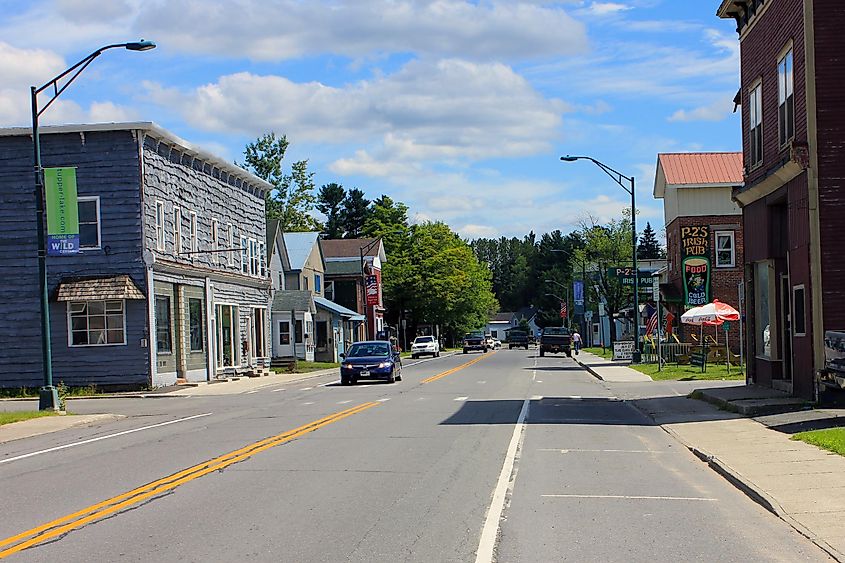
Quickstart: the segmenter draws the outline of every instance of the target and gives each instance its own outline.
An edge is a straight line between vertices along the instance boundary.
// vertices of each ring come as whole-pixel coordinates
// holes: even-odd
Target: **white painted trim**
[[[156,329],[154,303],[154,272],[151,266],[146,269],[147,293],[147,345],[149,349],[149,369],[150,377],[149,382],[151,387],[155,387],[157,383],[157,358],[156,335]]]
[[[182,215],[180,206],[174,204],[172,213],[173,219],[173,241],[174,255],[177,256],[181,253],[182,247],[182,240],[181,223]]]
[[[191,252],[196,252],[199,250],[198,231],[198,224],[197,213],[194,211],[189,211],[189,247]]]
[[[715,251],[714,256],[715,268],[722,269],[736,268],[736,236],[734,231],[730,230],[721,230],[714,232]],[[731,260],[730,264],[719,264],[718,258],[720,250],[718,243],[720,236],[728,236],[731,240]]]
[[[66,302],[66,316],[67,342],[69,348],[98,348],[120,346],[127,346],[126,307],[126,299],[92,299],[90,300],[78,300]],[[118,343],[73,344],[72,332],[71,304],[78,303],[103,302],[105,307],[105,301],[121,301],[122,305],[122,321],[123,341]],[[105,324],[103,331],[107,333],[109,331],[107,317],[110,315],[104,310],[103,316],[106,317]],[[90,327],[86,327],[86,332],[90,332]],[[88,318],[87,312],[85,317]]]
[[[213,286],[208,276],[205,279],[206,315],[207,320],[206,331],[206,337],[208,342],[207,365],[207,372],[206,377],[207,381],[212,381],[216,369],[217,353],[216,324],[216,309],[213,297]]]
[[[166,232],[165,228],[166,218],[166,213],[165,202],[161,200],[155,200],[156,226],[156,250],[163,252],[165,250],[166,240]],[[161,230],[161,235],[159,238],[159,227]],[[161,213],[159,216],[159,210]],[[159,223],[159,218],[161,222]]]

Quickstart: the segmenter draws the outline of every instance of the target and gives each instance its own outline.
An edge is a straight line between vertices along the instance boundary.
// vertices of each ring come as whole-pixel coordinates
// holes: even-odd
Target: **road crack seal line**
[[[0,548],[8,546],[0,552],[0,559],[55,538],[116,513],[141,502],[159,496],[172,490],[181,485],[208,474],[245,460],[260,452],[286,443],[318,429],[378,405],[376,402],[368,402],[327,416],[294,429],[259,441],[124,493],[0,541]]]

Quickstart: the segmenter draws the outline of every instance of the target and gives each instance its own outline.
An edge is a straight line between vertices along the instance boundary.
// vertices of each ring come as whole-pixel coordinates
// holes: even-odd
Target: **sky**
[[[662,201],[652,198],[657,153],[741,150],[741,125],[731,103],[739,83],[738,42],[733,22],[716,18],[719,0],[520,1],[404,0],[108,0],[0,1],[0,126],[30,126],[29,86],[39,86],[102,45],[145,39],[155,41],[158,48],[144,53],[113,49],[100,56],[41,118],[47,124],[150,120],[226,160],[241,160],[245,144],[270,131],[289,139],[286,164],[306,158],[318,186],[331,182],[362,189],[371,200],[383,194],[408,204],[412,221],[443,220],[467,239],[574,230],[588,215],[607,222],[630,206],[630,196],[589,161],[560,162],[561,154],[588,155],[637,180],[638,221],[663,232]]]

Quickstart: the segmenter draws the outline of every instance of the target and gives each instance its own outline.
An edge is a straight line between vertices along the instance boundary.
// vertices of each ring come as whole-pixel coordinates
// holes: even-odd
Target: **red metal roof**
[[[709,153],[662,153],[658,155],[659,164],[662,168],[665,176],[667,185],[699,185],[724,184],[741,185],[743,181],[743,156],[741,152],[711,152]]]

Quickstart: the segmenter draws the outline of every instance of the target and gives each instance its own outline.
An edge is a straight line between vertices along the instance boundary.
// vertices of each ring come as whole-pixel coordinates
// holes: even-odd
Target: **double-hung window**
[[[779,130],[779,143],[782,147],[793,138],[795,133],[794,100],[794,85],[793,52],[791,46],[778,62],[778,108]]]
[[[225,253],[228,257],[228,264],[231,268],[235,266],[235,251],[233,250],[235,246],[234,241],[235,240],[234,233],[233,225],[229,222],[227,225],[227,245],[228,251]]]
[[[260,272],[260,260],[258,248],[258,243],[256,239],[249,239],[248,243],[249,259],[249,275],[258,276]]]
[[[97,249],[101,247],[100,212],[100,200],[99,196],[84,196],[78,198],[78,213],[79,235],[80,239],[79,246],[80,249]]]
[[[322,291],[322,283],[321,277],[320,275],[315,273],[314,275],[314,279],[315,293],[320,294]]]
[[[219,241],[219,227],[218,220],[212,217],[211,226],[211,247],[212,253],[211,260],[212,264],[217,264],[220,262]]]
[[[753,168],[762,163],[763,157],[762,107],[762,83],[757,83],[757,85],[751,89],[749,96],[749,168]]]
[[[173,213],[173,229],[174,251],[174,255],[179,255],[182,250],[182,234],[181,227],[182,217],[181,210],[178,206],[174,206]]]
[[[165,204],[161,201],[156,201],[156,213],[155,217],[156,223],[156,250],[163,251],[165,247]]]
[[[735,233],[732,231],[718,231],[715,233],[716,245],[716,268],[731,268],[736,266],[735,245]]]
[[[189,215],[190,219],[189,227],[190,239],[190,252],[194,253],[198,252],[198,235],[197,220],[197,216],[196,212],[191,211]]]
[[[263,278],[267,276],[267,268],[266,247],[266,243],[260,241],[259,246],[260,272],[260,276]]]
[[[69,346],[88,346],[121,345],[126,344],[124,305],[124,300],[94,300],[90,301],[68,302],[69,335]]]
[[[249,257],[249,242],[246,236],[240,236],[241,262],[241,272],[245,274],[249,274],[249,268],[250,264]]]

